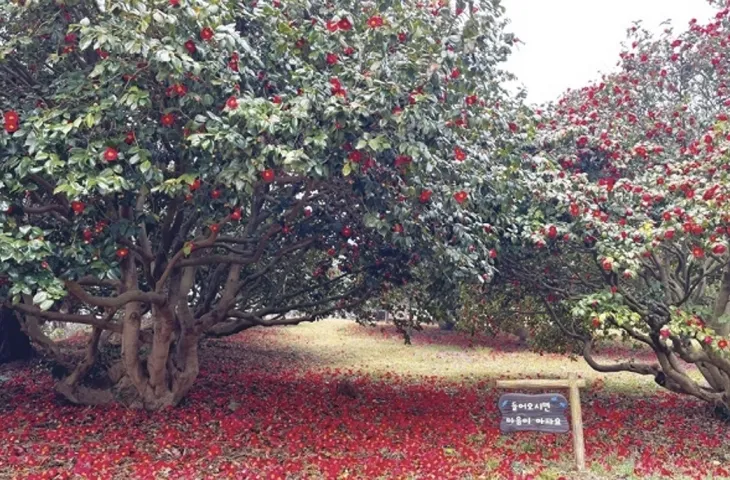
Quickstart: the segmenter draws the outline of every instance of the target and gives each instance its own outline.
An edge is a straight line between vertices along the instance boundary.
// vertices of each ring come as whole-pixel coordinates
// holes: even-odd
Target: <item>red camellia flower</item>
[[[496,249],[490,249],[489,252],[489,257],[493,259],[497,258],[498,253]]]
[[[232,96],[227,99],[226,103],[226,107],[231,110],[235,110],[238,106],[238,102],[236,97]]]
[[[705,252],[703,248],[699,246],[696,245],[692,247],[692,255],[696,258],[702,258],[705,256]]]
[[[125,140],[124,140],[126,144],[130,145],[134,143],[136,139],[136,137],[134,131],[130,131],[126,133]]]
[[[170,127],[174,125],[175,121],[175,115],[172,113],[167,113],[162,115],[161,120],[161,124],[165,127]]]
[[[341,231],[341,235],[346,238],[350,238],[351,237],[353,232],[352,231],[351,227],[347,226],[344,226]]]
[[[239,70],[238,64],[239,58],[239,56],[235,51],[231,56],[228,62],[228,68],[233,71],[238,72]]]
[[[344,55],[349,56],[351,56],[355,51],[353,47],[349,46],[343,50]]]
[[[15,132],[19,129],[19,116],[17,112],[11,110],[4,113],[4,127],[7,133],[11,134]]]
[[[460,76],[460,72],[459,69],[453,69],[451,72],[450,76],[452,79],[456,79]]]
[[[213,38],[214,34],[214,31],[209,27],[205,27],[201,30],[200,34],[200,38],[204,41],[209,41]]]
[[[402,43],[406,42],[407,40],[407,33],[403,32],[400,32],[398,35],[398,40]]]
[[[659,331],[660,335],[663,338],[668,338],[670,335],[670,330],[666,328],[663,329]]]
[[[180,5],[180,0],[169,0],[169,5],[173,7],[179,7]]]
[[[421,203],[426,203],[431,199],[432,193],[430,190],[425,190],[423,191],[422,191],[419,197],[420,204]]]
[[[455,147],[454,150],[454,154],[456,161],[464,161],[466,158],[466,152],[462,149],[459,147]]]
[[[724,339],[722,339],[717,342],[717,344],[718,348],[723,349],[727,348],[728,344],[728,341]]]
[[[221,195],[221,191],[218,189],[214,189],[211,193],[211,197],[212,199],[216,199],[220,198]]]
[[[209,227],[212,233],[218,233],[220,229],[220,225],[218,224],[213,224]]]
[[[117,160],[118,158],[118,152],[115,148],[111,147],[107,147],[103,155],[104,159],[108,162],[112,162]]]
[[[331,86],[331,91],[332,95],[337,96],[346,96],[346,91],[342,86],[340,81],[336,78],[330,78],[329,82]]]
[[[187,87],[183,84],[177,84],[173,85],[172,90],[176,95],[182,97],[186,95],[187,91]]]
[[[571,203],[569,209],[571,216],[575,217],[579,215],[580,211],[579,207],[577,204],[573,203]]]
[[[399,234],[403,232],[403,226],[400,224],[396,224],[393,228],[393,232]]]
[[[326,60],[327,64],[332,65],[334,65],[338,63],[338,58],[337,54],[333,53],[328,53],[326,56]]]
[[[380,27],[383,25],[383,21],[382,17],[378,16],[371,16],[367,21],[367,25],[372,29]]]
[[[355,163],[359,163],[362,159],[362,155],[361,151],[356,150],[352,150],[348,155],[348,159],[352,162]]]
[[[70,205],[72,210],[75,214],[80,215],[85,209],[85,205],[83,202],[79,201],[72,201]]]
[[[706,336],[703,341],[704,341],[705,344],[710,345],[713,343],[713,338],[710,336]]]
[[[82,233],[82,237],[85,242],[88,243],[93,239],[93,235],[92,231],[88,229],[84,229]]]
[[[352,28],[352,24],[351,23],[347,17],[343,17],[337,23],[337,27],[341,30],[348,31]]]
[[[123,247],[122,248],[118,248],[116,251],[116,255],[119,259],[123,259],[128,256],[129,252],[129,251],[127,248]]]
[[[195,53],[197,49],[196,45],[192,39],[190,39],[184,43],[184,46],[191,55]]]
[[[713,246],[712,251],[714,254],[719,255],[723,255],[727,250],[727,249],[726,245],[722,244],[717,244]]]
[[[611,260],[609,259],[604,259],[601,263],[603,269],[608,272],[612,270],[613,268],[613,264]]]
[[[10,110],[5,112],[4,111],[3,117],[4,115],[4,121],[6,124],[11,123],[18,123],[19,121],[19,115],[16,111]]]
[[[557,228],[556,226],[552,225],[550,225],[548,229],[548,236],[550,239],[554,239],[556,238],[558,233]]]
[[[408,166],[412,161],[411,157],[404,155],[400,155],[395,158],[394,166],[397,168],[404,168]]]
[[[189,189],[192,193],[193,192],[200,188],[202,182],[201,181],[199,178],[197,178],[189,185]]]
[[[261,172],[261,176],[263,180],[267,183],[270,183],[274,181],[275,177],[275,173],[273,169],[266,169]]]
[[[242,215],[241,210],[240,208],[235,208],[231,214],[231,220],[238,221],[240,220]]]
[[[467,192],[463,191],[459,191],[454,194],[454,199],[455,199],[457,203],[461,204],[465,202],[468,196]]]
[[[338,29],[338,22],[336,22],[332,20],[326,22],[326,27],[328,31],[332,32],[336,32]]]

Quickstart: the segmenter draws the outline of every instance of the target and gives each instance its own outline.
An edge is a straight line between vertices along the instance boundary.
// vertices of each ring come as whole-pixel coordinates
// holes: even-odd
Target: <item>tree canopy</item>
[[[686,32],[677,33],[669,28],[657,39],[637,26],[632,28],[618,71],[585,88],[567,93],[560,101],[535,114],[531,126],[535,153],[528,155],[505,176],[505,182],[517,186],[506,218],[502,218],[501,288],[534,292],[542,299],[544,320],[562,331],[563,339],[580,342],[589,365],[604,372],[628,371],[653,376],[662,386],[718,404],[730,405],[730,260],[728,253],[730,187],[728,153],[730,146],[727,34],[729,28],[728,9],[724,7],[707,26],[693,21]],[[595,340],[616,334],[650,348],[656,354],[655,364],[627,359],[626,363],[602,364],[592,356]],[[696,365],[704,378],[702,382],[688,373],[687,363]]]
[[[25,331],[67,370],[57,389],[75,402],[119,401],[154,409],[178,403],[198,374],[197,345],[200,336],[232,334],[253,326],[293,324],[356,307],[388,285],[411,281],[413,268],[433,259],[451,279],[475,280],[490,272],[491,236],[484,235],[481,211],[489,211],[493,178],[484,166],[508,150],[513,125],[499,65],[511,49],[498,2],[377,2],[145,0],[32,0],[0,4],[0,106],[5,120],[0,145],[0,296],[22,316]],[[85,357],[78,363],[44,335],[38,325],[48,320],[93,326]],[[99,366],[98,351],[110,331],[121,336],[121,355],[102,365],[109,375],[104,389],[83,386],[88,371]]]

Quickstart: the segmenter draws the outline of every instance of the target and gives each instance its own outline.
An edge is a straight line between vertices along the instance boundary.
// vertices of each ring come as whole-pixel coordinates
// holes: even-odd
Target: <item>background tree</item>
[[[493,185],[485,169],[501,135],[511,132],[501,114],[500,62],[509,51],[512,38],[502,33],[501,9],[496,2],[445,3],[276,0],[253,2],[186,0],[31,0],[0,4],[0,102],[5,127],[0,135],[0,297],[23,316],[22,325],[38,346],[66,369],[56,389],[75,403],[121,402],[154,410],[179,403],[198,375],[198,343],[205,334],[227,335],[255,326],[296,324],[355,307],[378,292],[384,283],[403,284],[416,264],[443,257],[454,279],[488,273],[492,238],[484,238],[478,204],[490,201]],[[93,328],[81,361],[43,334],[42,323],[49,320],[89,325]],[[107,331],[121,335],[121,352],[98,360]],[[105,379],[91,388],[83,382],[92,368]]]
[[[664,387],[728,408],[730,404],[730,358],[727,354],[730,330],[730,270],[728,252],[730,182],[728,178],[728,109],[730,103],[727,31],[730,26],[727,8],[721,9],[712,23],[702,26],[693,20],[688,31],[676,35],[670,28],[656,40],[636,26],[630,30],[628,50],[621,55],[620,70],[579,91],[570,92],[545,112],[537,112],[530,128],[539,152],[526,156],[505,175],[505,185],[511,186],[507,201],[512,200],[508,216],[501,218],[500,231],[503,241],[497,267],[505,281],[518,282],[541,297],[552,324],[568,338],[583,344],[583,355],[593,368],[606,372],[626,371],[652,376]],[[628,362],[602,365],[592,356],[595,339],[614,334],[645,345],[655,353],[656,363]],[[688,372],[687,364],[695,364],[702,374],[702,381]]]

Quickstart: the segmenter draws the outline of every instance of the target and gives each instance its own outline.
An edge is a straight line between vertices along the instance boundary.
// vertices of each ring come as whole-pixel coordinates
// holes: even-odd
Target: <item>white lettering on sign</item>
[[[547,413],[551,413],[551,406],[549,402],[534,403],[530,402],[526,403],[522,403],[512,402],[511,407],[513,412],[520,411],[541,411]]]
[[[563,421],[561,417],[540,417],[525,415],[509,415],[504,417],[504,421],[506,425],[527,426],[533,425],[546,426],[552,426],[559,427],[563,425]]]

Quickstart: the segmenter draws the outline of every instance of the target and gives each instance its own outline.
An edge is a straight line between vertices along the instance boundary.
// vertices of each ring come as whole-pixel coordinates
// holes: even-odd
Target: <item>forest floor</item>
[[[730,478],[730,425],[712,416],[709,408],[701,402],[662,391],[651,378],[622,374],[599,375],[580,360],[561,355],[529,353],[511,337],[472,336],[430,328],[415,334],[409,347],[391,326],[362,327],[346,320],[330,320],[294,327],[251,330],[225,340],[207,340],[202,348],[201,378],[181,406],[156,414],[119,407],[82,407],[65,404],[52,394],[50,375],[36,363],[18,364],[0,369],[0,479],[221,479],[547,479]],[[563,377],[575,372],[589,382],[581,394],[589,472],[574,474],[571,434],[500,433],[497,400],[504,391],[495,388],[495,379]],[[644,351],[613,347],[602,350],[603,360],[649,357]]]

